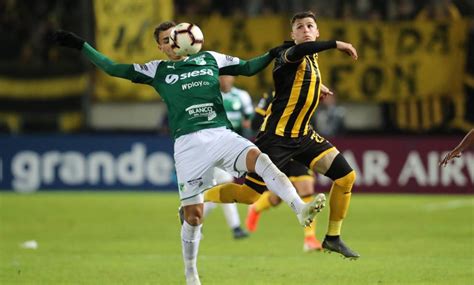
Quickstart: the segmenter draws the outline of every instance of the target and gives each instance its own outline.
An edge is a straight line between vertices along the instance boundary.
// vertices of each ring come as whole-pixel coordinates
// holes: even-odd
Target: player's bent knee
[[[191,214],[191,215],[186,216],[185,219],[187,223],[193,226],[197,226],[201,224],[202,224],[202,216],[194,215]]]
[[[271,160],[267,154],[263,153],[262,153],[257,157],[255,165],[255,172],[262,177],[263,177],[266,170],[270,167],[274,166],[273,162]],[[275,165],[276,171],[277,169],[279,173],[280,171],[276,167]]]
[[[355,180],[355,173],[351,166],[348,163],[345,159],[342,154],[339,153],[334,159],[329,169],[323,174],[326,176],[330,178],[334,181],[340,180],[341,181],[339,185],[343,186],[344,185],[349,185],[349,183],[352,179],[352,185]],[[352,175],[351,172],[354,172]]]
[[[200,205],[192,205],[184,206],[183,211],[184,209],[184,218],[189,225],[196,226],[202,224],[203,214],[203,209],[202,204],[198,204]]]
[[[353,170],[344,176],[335,180],[335,183],[343,187],[348,188],[352,188],[356,180],[356,174],[354,170]]]
[[[260,151],[257,147],[248,147],[240,153],[236,160],[235,164],[235,168],[239,171],[246,172],[254,172],[255,170],[255,165],[257,158],[261,152]]]

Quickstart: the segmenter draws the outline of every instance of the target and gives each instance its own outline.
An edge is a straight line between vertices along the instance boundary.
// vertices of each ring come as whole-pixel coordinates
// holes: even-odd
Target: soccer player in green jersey
[[[247,91],[234,86],[235,78],[236,77],[224,75],[219,77],[224,106],[227,116],[232,125],[235,132],[247,138],[250,138],[252,134],[251,125],[251,120],[254,114],[254,109],[251,96]]]
[[[245,172],[256,173],[263,178],[268,188],[282,198],[296,214],[301,226],[309,225],[318,211],[324,206],[324,200],[315,200],[310,203],[303,202],[289,180],[272,162],[266,154],[262,153],[253,143],[230,130],[231,125],[226,116],[219,88],[218,75],[240,75],[251,76],[263,69],[273,60],[274,55],[278,53],[279,47],[273,49],[269,52],[248,61],[211,51],[205,51],[187,56],[177,56],[172,49],[169,35],[176,23],[164,22],[156,28],[154,34],[159,48],[170,60],[156,60],[143,64],[117,64],[96,50],[83,39],[70,32],[58,30],[54,35],[53,40],[60,45],[79,50],[100,69],[112,76],[127,79],[133,82],[150,85],[158,92],[168,107],[170,129],[175,140],[174,154],[181,204],[184,210],[184,219],[181,230],[182,251],[185,267],[186,284],[200,284],[197,266],[197,257],[200,238],[204,197],[203,192],[212,187],[212,179],[214,167],[218,166],[238,177]],[[242,194],[243,198],[236,197],[235,202],[253,203],[260,195],[256,191],[250,190]]]

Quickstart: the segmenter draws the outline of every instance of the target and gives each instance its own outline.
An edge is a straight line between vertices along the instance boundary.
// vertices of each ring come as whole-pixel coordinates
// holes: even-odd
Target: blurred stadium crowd
[[[452,0],[388,0],[384,1],[370,0],[337,0],[333,1],[291,0],[250,0],[238,1],[226,0],[222,1],[218,0],[205,0],[189,1],[179,0],[175,2],[175,6],[179,14],[189,15],[217,13],[226,16],[234,16],[238,15],[251,17],[256,16],[286,13],[292,14],[298,11],[307,10],[315,11],[319,17],[343,19],[396,21],[401,20],[424,19],[456,19],[460,17],[472,15],[472,4],[470,5],[468,0],[450,1]]]
[[[0,5],[0,34],[2,41],[0,56],[0,133],[25,133],[43,131],[81,132],[94,130],[90,123],[90,115],[93,103],[99,100],[94,95],[94,84],[101,79],[96,78],[91,65],[78,58],[74,51],[65,50],[51,45],[48,40],[49,34],[58,28],[75,31],[93,44],[97,39],[97,25],[95,15],[95,1],[49,0],[38,1],[14,0],[1,0]],[[469,28],[465,43],[466,55],[466,73],[468,77],[464,87],[466,108],[462,115],[465,125],[453,127],[447,127],[454,116],[453,106],[449,107],[442,119],[445,123],[421,131],[429,133],[463,132],[474,125],[474,86],[472,78],[474,74],[474,3],[469,0],[389,0],[385,1],[367,0],[337,0],[333,1],[287,0],[246,0],[242,1],[202,0],[190,1],[176,0],[170,4],[174,7],[174,15],[182,19],[188,17],[218,15],[225,18],[239,18],[248,19],[278,15],[288,16],[296,11],[309,10],[315,11],[317,16],[325,19],[351,21],[362,21],[369,25],[375,21],[386,23],[402,21],[441,21],[467,19]],[[407,130],[399,128],[387,118],[385,123],[375,131],[400,133]],[[390,110],[390,104],[377,102],[383,110]],[[103,0],[105,9],[112,8],[113,2]],[[119,47],[120,35],[111,47]],[[256,104],[260,94],[251,94]],[[160,129],[160,123],[156,122],[156,128]],[[345,103],[343,98],[337,103]],[[157,10],[161,7],[157,1]],[[419,131],[412,129],[409,133]]]

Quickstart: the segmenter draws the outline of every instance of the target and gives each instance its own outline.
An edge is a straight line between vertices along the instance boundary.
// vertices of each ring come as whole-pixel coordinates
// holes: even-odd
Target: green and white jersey
[[[250,96],[248,92],[244,90],[234,87],[232,87],[230,91],[226,93],[222,92],[221,91],[224,103],[224,108],[226,112],[227,116],[231,123],[235,131],[239,133],[242,131],[242,122],[244,119],[248,119],[252,116],[254,111],[252,101]]]
[[[136,73],[132,80],[133,82],[151,85],[161,96],[165,102],[168,108],[169,124],[174,138],[203,129],[219,127],[225,126],[229,128],[232,126],[226,116],[220,91],[218,77],[220,68],[239,64],[240,59],[235,57],[224,55],[216,52],[206,51],[187,57],[180,61],[156,60],[142,65],[138,64],[132,64]]]
[[[180,61],[155,60],[144,64],[126,64],[116,63],[99,52],[85,42],[81,51],[94,64],[109,75],[127,79],[136,83],[147,84],[155,88],[164,100],[168,108],[169,125],[174,138],[200,130],[210,128],[224,127],[231,128],[231,124],[226,116],[220,91],[218,77],[220,75],[237,75],[252,76],[266,67],[273,59],[269,52],[246,61],[238,58],[210,51],[206,51],[187,57]]]

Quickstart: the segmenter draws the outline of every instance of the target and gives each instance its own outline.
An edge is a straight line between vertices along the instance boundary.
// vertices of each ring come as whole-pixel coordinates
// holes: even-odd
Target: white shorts
[[[233,182],[235,177],[226,171],[218,167],[215,167],[214,172],[214,177],[216,185],[226,183]]]
[[[256,147],[253,143],[234,132],[224,127],[219,128],[206,129],[181,136],[175,141],[174,150],[174,156],[177,175],[180,199],[183,206],[201,203],[203,202],[203,197],[202,192],[217,184],[214,178],[215,167],[221,168],[228,172],[235,177],[239,177],[247,171],[246,169],[236,169],[236,161],[238,157],[252,147]]]

